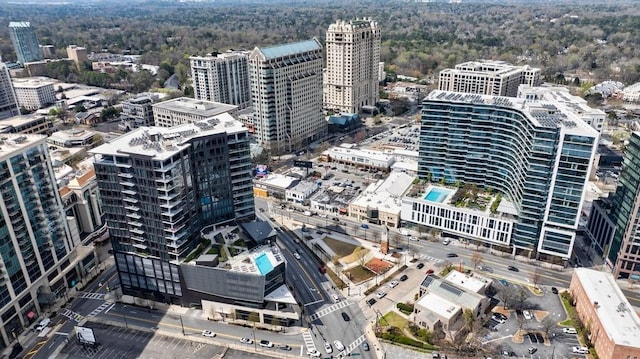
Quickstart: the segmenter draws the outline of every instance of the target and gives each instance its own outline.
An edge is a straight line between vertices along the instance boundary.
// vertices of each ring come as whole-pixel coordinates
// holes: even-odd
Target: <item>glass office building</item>
[[[502,193],[515,205],[518,216],[509,244],[516,254],[519,250],[533,251],[539,255],[551,256],[568,259],[571,255],[576,230],[581,213],[585,185],[590,171],[597,143],[598,133],[571,112],[553,102],[441,91],[433,91],[423,102],[420,137],[418,173],[420,177],[436,182],[476,184],[481,187],[494,189]]]
[[[245,127],[227,113],[205,120],[173,127],[142,127],[90,151],[95,155],[95,169],[105,216],[112,240],[115,258],[124,294],[167,302],[179,303],[184,292],[180,283],[179,264],[200,242],[200,231],[204,226],[233,224],[237,221],[254,219],[254,209],[248,132]]]

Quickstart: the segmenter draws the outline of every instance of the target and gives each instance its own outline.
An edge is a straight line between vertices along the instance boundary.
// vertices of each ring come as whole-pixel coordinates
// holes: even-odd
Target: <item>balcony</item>
[[[131,239],[137,242],[142,243],[146,242],[146,239],[142,237],[136,236],[131,236]]]
[[[133,196],[137,194],[137,192],[130,190],[122,190],[121,192],[126,195],[128,195]]]
[[[140,222],[136,222],[134,221],[132,222],[128,222],[129,225],[137,227],[142,227],[143,225],[144,224]]]
[[[140,210],[139,207],[128,205],[124,207],[126,208],[125,209],[129,211],[138,211]]]
[[[126,217],[135,219],[139,219],[142,218],[139,214],[135,213],[128,213],[127,212]]]
[[[135,243],[133,243],[132,246],[138,249],[145,250],[148,248],[146,245]]]
[[[170,193],[168,194],[162,194],[158,196],[158,199],[169,201],[174,199],[175,198],[179,196],[179,193]]]
[[[131,228],[133,229],[129,229],[130,232],[138,235],[144,235],[145,233],[144,231],[136,228]]]
[[[129,187],[134,187],[135,185],[134,183],[127,181],[122,181],[124,182],[120,182],[118,183],[122,186]]]
[[[126,202],[131,203],[138,203],[138,200],[134,198],[129,197],[125,197],[122,199]]]
[[[134,175],[130,173],[121,172],[117,174],[119,175],[117,176],[129,179],[134,178]]]

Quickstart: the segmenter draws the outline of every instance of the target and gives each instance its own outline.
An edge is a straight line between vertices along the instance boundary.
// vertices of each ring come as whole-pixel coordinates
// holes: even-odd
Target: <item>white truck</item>
[[[304,215],[307,216],[312,216],[312,212],[310,211],[304,211]]]

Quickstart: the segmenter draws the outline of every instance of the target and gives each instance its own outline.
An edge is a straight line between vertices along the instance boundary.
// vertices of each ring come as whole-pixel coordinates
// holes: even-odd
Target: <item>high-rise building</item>
[[[75,45],[69,45],[67,48],[67,56],[72,60],[73,60],[77,67],[81,67],[84,63],[88,62],[88,57],[86,48],[82,47],[79,47]]]
[[[262,48],[254,48],[249,57],[249,68],[256,135],[260,145],[269,150],[279,153],[295,150],[323,137],[327,132],[328,125],[323,117],[322,108],[322,47],[316,38],[310,40]]]
[[[9,71],[5,64],[2,62],[0,62],[0,120],[16,116],[20,114],[19,108]]]
[[[251,104],[250,88],[248,70],[248,51],[235,51],[229,50],[228,52],[219,54],[211,54],[203,57],[195,56],[190,57],[190,61],[195,98],[198,99],[236,105],[240,109],[248,108]]]
[[[439,77],[439,90],[468,93],[503,96],[516,97],[518,92],[518,88],[520,84],[524,84],[532,86],[539,86],[541,82],[540,75],[540,69],[527,66],[514,66],[502,61],[472,61],[456,65],[454,69],[445,69],[440,72]]]
[[[187,288],[181,286],[179,264],[201,241],[201,229],[206,226],[222,226],[253,219],[255,215],[252,187],[252,174],[249,137],[246,128],[228,113],[211,118],[168,128],[160,127],[141,127],[90,151],[95,157],[94,165],[102,202],[104,217],[108,225],[123,293],[162,301],[179,303]]]
[[[619,177],[615,194],[610,196],[609,217],[614,225],[613,239],[606,253],[608,259],[614,266],[614,274],[615,278],[619,277],[628,278],[633,275],[640,279],[640,243],[637,239],[640,233],[640,133],[633,132],[625,151],[622,171]]]
[[[74,286],[78,280],[78,273],[73,269],[75,264],[73,257],[79,238],[72,238],[56,183],[55,174],[51,164],[45,135],[3,134],[0,140],[0,330],[0,348],[5,347],[34,322],[43,311],[42,306],[49,302],[50,298],[62,296],[68,287]]]
[[[325,108],[350,113],[358,113],[363,106],[375,106],[379,97],[378,89],[380,58],[380,31],[377,22],[367,18],[354,20],[347,22],[340,20],[330,25],[326,34],[326,48],[327,66],[323,81],[323,100]]]
[[[166,127],[171,127],[203,120],[228,112],[231,116],[236,117],[238,113],[237,106],[209,101],[196,99],[185,97],[181,97],[153,104],[152,107],[155,126]]]
[[[418,171],[420,177],[434,182],[474,186],[500,193],[505,203],[499,209],[506,214],[499,216],[492,214],[486,199],[479,199],[476,189],[474,210],[441,205],[448,194],[440,190],[421,198],[408,198],[403,203],[403,219],[438,228],[456,236],[493,243],[512,248],[514,253],[523,253],[553,260],[570,259],[584,199],[584,193],[597,145],[598,132],[565,107],[551,101],[528,101],[524,99],[450,92],[435,90],[423,100],[420,136]],[[494,236],[494,232],[504,230],[504,226],[509,227],[505,235]],[[465,202],[458,197],[458,205]]]
[[[56,103],[55,91],[54,89],[53,82],[28,79],[13,79],[13,85],[17,101],[19,106],[29,110],[37,110]]]
[[[35,30],[30,24],[29,22],[10,22],[9,27],[10,36],[17,56],[17,61],[21,64],[28,62],[39,61],[43,59],[43,55],[39,45]]]

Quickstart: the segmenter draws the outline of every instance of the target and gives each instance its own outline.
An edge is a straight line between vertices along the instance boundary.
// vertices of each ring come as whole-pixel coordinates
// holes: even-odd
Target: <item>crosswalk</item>
[[[436,263],[444,262],[443,261],[443,259],[437,258],[427,255],[422,254],[420,256],[422,259]]]
[[[346,354],[348,354],[350,353],[357,348],[358,348],[359,345],[363,343],[366,339],[366,338],[364,334],[359,337],[353,342],[349,345],[347,347],[345,350]]]
[[[87,292],[82,292],[82,295],[81,293],[80,298],[90,299],[103,300],[104,300],[106,294]]]
[[[347,300],[343,300],[333,305],[318,311],[310,316],[310,320],[313,321],[320,318],[325,316],[335,311],[345,307],[353,303]]]
[[[315,344],[312,336],[311,331],[305,331],[302,335],[307,351],[312,351],[316,350]]]
[[[64,310],[61,314],[66,317],[77,322],[83,321],[84,317],[78,313],[72,311],[67,309],[64,309]]]
[[[88,317],[94,317],[96,316],[103,311],[112,304],[108,303],[110,302],[106,302],[104,303],[95,309],[90,313],[89,312]]]

